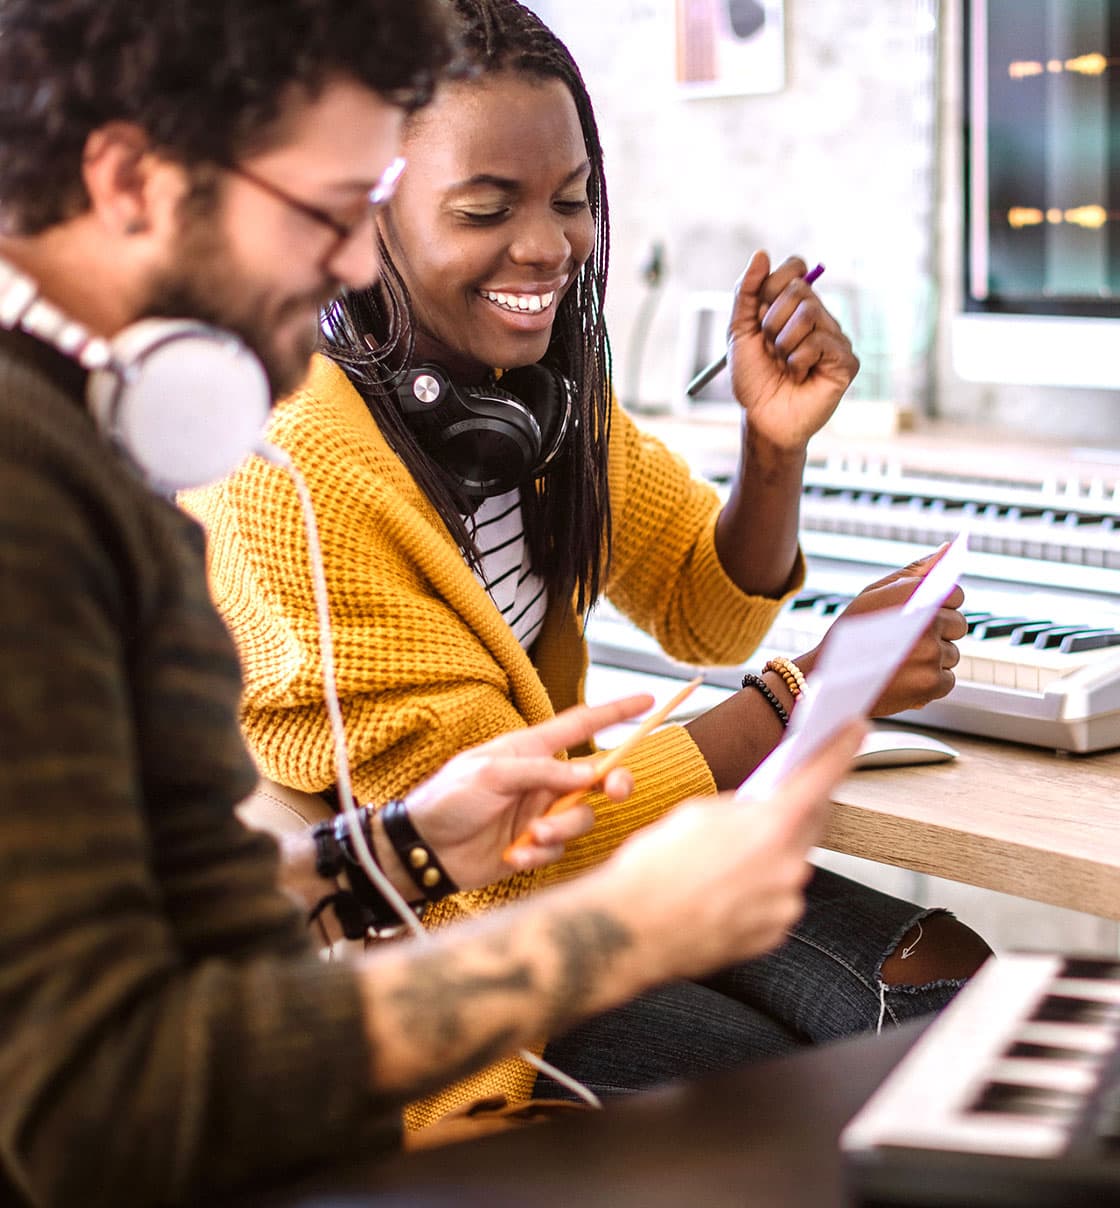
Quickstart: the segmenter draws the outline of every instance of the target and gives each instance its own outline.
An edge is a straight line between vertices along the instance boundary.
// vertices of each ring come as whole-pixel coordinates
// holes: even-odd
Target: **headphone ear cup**
[[[150,319],[126,328],[111,341],[112,365],[90,374],[86,397],[96,421],[107,436],[122,447],[145,474],[155,491],[169,493],[210,483],[231,473],[257,446],[271,406],[271,391],[262,365],[244,343],[233,335],[200,322]]]
[[[532,471],[534,477],[544,472],[563,446],[569,430],[577,422],[573,384],[554,370],[538,363],[505,371],[500,380],[500,386],[525,402],[534,415],[542,433],[540,454]]]

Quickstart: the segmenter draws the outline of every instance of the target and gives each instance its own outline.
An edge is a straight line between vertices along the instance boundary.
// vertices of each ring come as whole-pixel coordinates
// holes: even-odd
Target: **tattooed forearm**
[[[548,1031],[554,1033],[567,1027],[586,1012],[586,1005],[614,957],[632,945],[632,936],[618,919],[600,911],[557,917],[550,922],[549,930],[560,960],[560,972],[554,992]]]
[[[600,893],[572,887],[543,894],[535,901],[479,919],[416,944],[395,945],[367,964],[361,983],[365,996],[375,1083],[379,1090],[414,1097],[475,1071],[501,1057],[554,1036],[590,1014],[613,1006],[644,988],[645,962],[633,960],[636,940],[614,911],[603,907]]]
[[[532,987],[531,970],[526,962],[521,961],[501,967],[508,945],[495,938],[485,944],[495,959],[491,963],[499,966],[492,972],[479,971],[477,959],[469,960],[453,950],[419,954],[413,963],[409,980],[395,990],[390,998],[418,1043],[430,1048],[435,1058],[441,1060],[460,1046],[467,1027],[477,1028],[478,1013],[486,1010],[485,998],[496,994],[526,992]]]

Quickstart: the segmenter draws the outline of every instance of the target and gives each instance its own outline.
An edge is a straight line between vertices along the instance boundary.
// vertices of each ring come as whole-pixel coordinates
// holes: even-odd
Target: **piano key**
[[[829,594],[820,597],[812,603],[811,608],[813,612],[825,616],[834,616],[851,602],[852,596]]]
[[[1108,629],[1084,630],[1079,635],[1073,635],[1063,639],[1059,649],[1062,653],[1073,654],[1112,647],[1120,645],[1120,631]]]
[[[1053,627],[1054,623],[1050,620],[1041,620],[1014,627],[1008,635],[1010,644],[1014,646],[1033,644],[1035,637],[1040,633]],[[984,636],[989,636],[986,630]]]
[[[1071,956],[1063,959],[1059,976],[1066,979],[1114,981],[1120,981],[1120,959],[1111,959],[1100,957],[1083,957]]]
[[[1050,1060],[1071,1064],[1081,1064],[1087,1067],[1099,1070],[1105,1059],[1104,1054],[1096,1052],[1053,1045],[1049,1045],[1020,1040],[1010,1046],[1005,1055],[1012,1059]]]
[[[1063,976],[1056,979],[1053,984],[1055,992],[1068,996],[1109,1004],[1120,1010],[1120,981],[1106,978],[1090,977]]]
[[[1031,1090],[1049,1091],[1085,1097],[1094,1089],[1098,1080],[1097,1071],[1081,1062],[1063,1062],[1051,1059],[1025,1059],[1005,1057],[994,1062],[990,1068],[990,1075],[995,1082],[1023,1087]]]
[[[1062,644],[1066,638],[1082,635],[1090,631],[1086,625],[1057,625],[1044,630],[1036,634],[1032,645],[1037,649],[1062,649]]]
[[[968,1110],[975,1113],[989,1112],[1004,1115],[1023,1115],[1072,1120],[1080,1114],[1085,1103],[1082,1094],[1046,1087],[1029,1086],[994,1081],[987,1084]]]
[[[1042,1022],[1033,1020],[1021,1024],[1015,1034],[1018,1043],[1058,1047],[1066,1051],[1079,1050],[1100,1058],[1110,1054],[1117,1047],[1117,1036],[1106,1027],[1063,1022]]]
[[[1031,1020],[1050,1022],[1068,1022],[1086,1024],[1109,1024],[1114,1025],[1120,1023],[1120,1006],[1064,995],[1050,994],[1041,1002],[1030,1017]]]
[[[993,638],[1006,637],[1013,633],[1015,629],[1023,625],[1031,623],[1031,619],[1024,616],[1017,616],[1013,617],[998,617],[981,623],[974,630],[972,636],[981,641]]]
[[[993,619],[993,614],[989,612],[976,612],[966,611],[962,614],[965,619],[968,633],[972,633],[976,626],[988,620]]]

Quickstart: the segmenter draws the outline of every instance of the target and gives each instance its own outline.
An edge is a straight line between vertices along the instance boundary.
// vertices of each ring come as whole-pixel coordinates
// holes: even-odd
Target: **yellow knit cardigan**
[[[267,438],[289,452],[307,479],[314,501],[328,581],[338,689],[345,720],[354,788],[359,801],[381,801],[403,794],[463,749],[518,727],[537,724],[582,698],[588,653],[571,599],[553,600],[531,658],[514,637],[426,497],[385,441],[361,398],[337,365],[318,356],[302,389],[275,408]],[[294,489],[283,471],[254,458],[230,479],[181,499],[207,528],[212,590],[239,645],[246,677],[242,716],[244,732],[264,775],[297,788],[317,792],[335,781],[330,730],[323,699],[319,637],[303,522]],[[710,488],[692,479],[684,462],[614,409],[608,466],[615,535],[605,594],[677,659],[702,665],[743,661],[757,646],[784,601],[745,595],[726,577],[713,546],[719,500]],[[597,825],[550,870],[518,875],[480,891],[458,895],[427,912],[433,926],[523,896],[537,886],[570,876],[605,859],[624,839],[686,797],[715,791],[707,763],[682,726],[667,726],[642,741],[628,761],[637,787],[622,806],[592,793]],[[529,1097],[536,1071],[512,1057],[406,1110],[406,1124],[416,1128],[481,1095],[503,1092],[513,1100]]]

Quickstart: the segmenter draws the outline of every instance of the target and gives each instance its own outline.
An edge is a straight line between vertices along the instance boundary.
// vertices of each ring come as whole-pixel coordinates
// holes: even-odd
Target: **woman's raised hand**
[[[772,271],[767,253],[756,252],[737,283],[728,334],[728,351],[733,393],[748,414],[752,439],[762,439],[785,451],[800,451],[829,418],[860,367],[849,339],[804,278],[807,264],[794,256]]]

